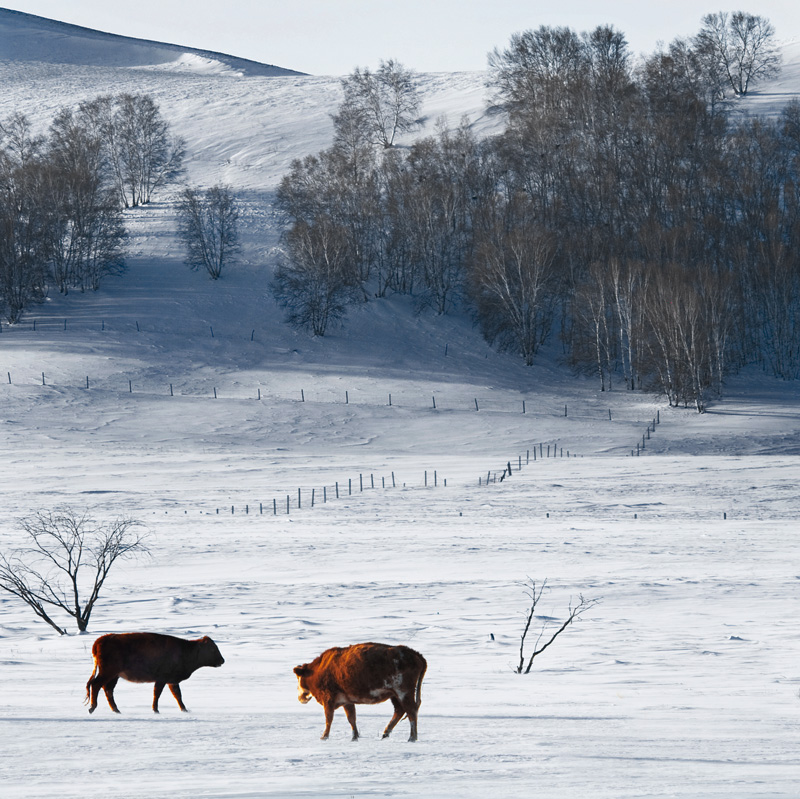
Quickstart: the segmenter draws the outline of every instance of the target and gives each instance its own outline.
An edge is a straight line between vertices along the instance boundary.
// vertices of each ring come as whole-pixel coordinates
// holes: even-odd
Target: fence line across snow
[[[162,384],[149,379],[139,381],[134,378],[120,375],[101,378],[84,375],[78,379],[60,380],[41,370],[34,376],[27,374],[22,380],[6,369],[6,381],[0,381],[0,385],[20,387],[33,386],[173,398],[188,400],[221,399],[233,401],[292,402],[329,405],[338,404],[353,407],[386,407],[447,412],[496,413],[520,414],[532,417],[563,418],[594,421],[638,422],[640,417],[624,419],[618,410],[613,413],[610,408],[598,406],[576,412],[567,405],[549,400],[546,405],[540,398],[481,398],[464,394],[453,400],[453,394],[429,394],[393,391],[389,392],[342,390],[340,395],[331,391],[319,391],[316,396],[302,388],[277,392],[262,384],[254,384],[252,388],[243,388],[240,383],[226,386],[221,380],[203,387],[183,390],[167,377]]]

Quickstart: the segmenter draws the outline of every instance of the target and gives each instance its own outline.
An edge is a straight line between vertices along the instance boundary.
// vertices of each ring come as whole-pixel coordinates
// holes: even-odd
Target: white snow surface
[[[345,327],[317,340],[288,328],[268,291],[279,231],[273,191],[292,159],[327,146],[340,87],[336,78],[252,77],[142,68],[125,62],[123,49],[112,63],[77,64],[17,58],[1,63],[0,119],[19,109],[43,126],[59,106],[110,91],[150,91],[189,146],[189,183],[231,182],[243,199],[243,259],[216,283],[186,269],[175,233],[174,186],[148,208],[129,210],[129,270],[91,295],[53,296],[0,335],[1,547],[20,544],[19,516],[68,504],[105,519],[128,515],[147,524],[152,555],[114,569],[85,635],[58,636],[9,595],[0,596],[0,789],[4,799],[44,797],[584,797],[797,797],[800,778],[800,560],[799,556],[800,390],[752,368],[731,380],[707,414],[667,407],[661,397],[616,386],[609,392],[564,367],[555,338],[533,369],[490,349],[467,318],[418,316],[403,298],[382,299],[354,308]],[[298,704],[292,668],[331,646],[371,640],[409,644],[427,657],[418,743],[407,743],[407,721],[381,741],[390,706],[358,706],[362,739],[353,744],[342,711],[336,713],[331,739],[321,743],[322,708]],[[227,662],[219,669],[202,669],[182,685],[189,715],[164,694],[159,717],[150,710],[152,686],[120,682],[115,693],[123,715],[114,716],[103,701],[91,717],[83,704],[95,636],[137,629],[216,640]],[[501,124],[486,108],[484,74],[422,75],[428,133],[443,114],[454,124],[465,114],[482,135]],[[601,602],[537,659],[529,675],[514,674],[527,604],[524,582],[549,580],[534,626],[560,618],[579,595]],[[785,83],[760,95],[761,108],[773,111],[799,88]],[[509,464],[512,477],[486,484]]]

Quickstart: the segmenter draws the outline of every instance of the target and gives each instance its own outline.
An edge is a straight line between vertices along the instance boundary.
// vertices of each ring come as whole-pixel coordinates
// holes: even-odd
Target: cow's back
[[[393,646],[371,642],[367,642],[346,647],[336,647],[326,651],[320,656],[319,673],[327,674],[339,688],[349,694],[368,697],[375,689],[377,684],[386,680],[391,680],[395,675],[424,672],[427,664],[421,654],[404,645]]]
[[[188,651],[187,642],[171,636],[154,633],[112,633],[100,637],[94,642],[92,653],[100,667],[105,671],[115,672],[128,681],[137,682],[149,682],[158,681],[177,682],[189,676],[192,670],[188,668],[187,659]]]

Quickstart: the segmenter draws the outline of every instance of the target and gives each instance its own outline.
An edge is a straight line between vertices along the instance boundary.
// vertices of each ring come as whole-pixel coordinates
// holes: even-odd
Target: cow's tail
[[[427,661],[419,654],[421,668],[416,682],[415,691],[415,702],[418,708],[421,703],[422,695],[422,682],[426,673],[427,667]]]
[[[94,659],[94,668],[92,673],[86,685],[86,696],[83,704],[88,704],[90,700],[91,694],[91,684],[98,672],[98,662],[96,656]]]

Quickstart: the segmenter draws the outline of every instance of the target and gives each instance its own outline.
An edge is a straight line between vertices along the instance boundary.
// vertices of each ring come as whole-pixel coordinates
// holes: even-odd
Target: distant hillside
[[[288,76],[305,74],[296,71],[215,52],[111,34],[8,9],[0,9],[0,61],[37,62],[83,66],[96,66],[146,68],[182,72],[226,74],[245,76]]]

